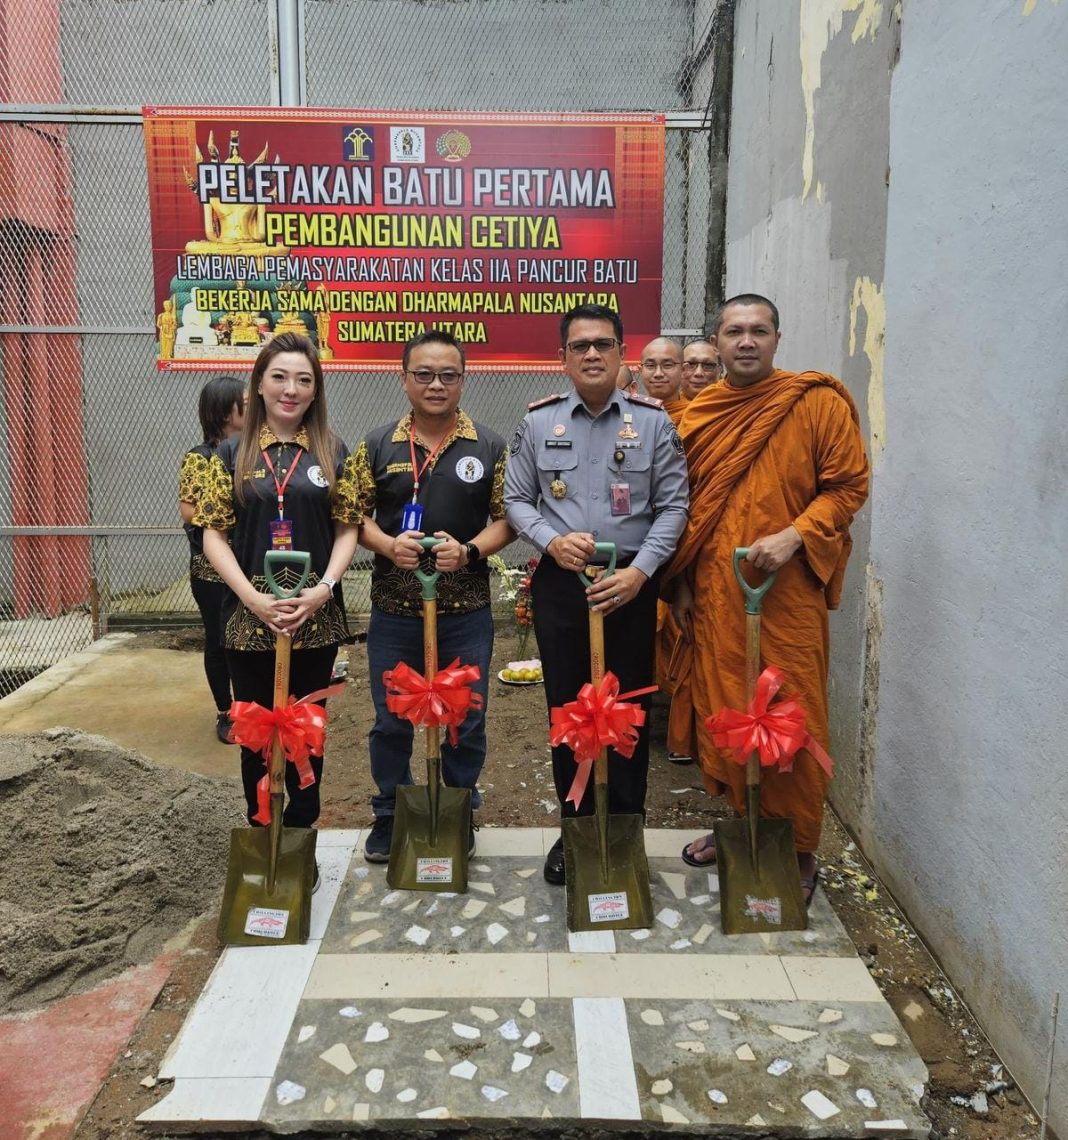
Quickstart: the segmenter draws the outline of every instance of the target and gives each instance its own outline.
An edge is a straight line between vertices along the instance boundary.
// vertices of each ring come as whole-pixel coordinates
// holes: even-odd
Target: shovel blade
[[[463,892],[467,891],[471,814],[471,793],[469,789],[440,786],[438,790],[437,820],[435,828],[427,785],[398,787],[393,833],[387,872],[387,884],[395,889]]]
[[[717,821],[714,825],[722,929],[725,934],[764,933],[807,929],[807,913],[802,894],[795,847],[793,823],[790,819],[760,819],[756,820],[757,842],[757,858],[755,864],[752,855],[749,822],[745,819]]]
[[[602,873],[600,829],[596,815],[562,819],[562,833],[564,842],[567,924],[568,930],[577,931],[648,928],[653,921],[648,865],[644,844],[644,819],[638,814],[607,815],[607,874]]]
[[[227,874],[218,925],[218,938],[225,945],[241,946],[301,944],[307,942],[310,932],[311,899],[315,873],[316,830],[301,828],[282,828],[273,888],[269,889],[270,843],[269,828],[246,828],[232,829]]]

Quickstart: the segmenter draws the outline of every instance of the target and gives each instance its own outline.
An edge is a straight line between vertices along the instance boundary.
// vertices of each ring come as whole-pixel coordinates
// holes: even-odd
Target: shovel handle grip
[[[264,554],[264,573],[272,594],[277,598],[283,600],[295,597],[304,587],[310,574],[311,564],[311,555],[306,552],[291,550],[270,550]],[[278,582],[275,572],[276,567],[284,566],[299,567],[300,575],[297,585],[287,590]]]
[[[741,564],[747,557],[749,553],[749,547],[735,548],[733,555],[733,564],[735,575],[742,590],[745,601],[745,613],[755,615],[760,614],[764,597],[774,582],[777,572],[769,572],[764,582],[757,587],[750,586],[741,571]]]
[[[441,574],[439,570],[425,571],[418,565],[414,572],[422,588],[422,597],[424,601],[432,601],[436,599],[436,583]],[[444,540],[434,537],[424,537],[417,540],[425,552],[429,553]]]
[[[595,555],[607,555],[609,560],[605,570],[605,576],[611,576],[615,571],[617,556],[616,544],[609,542],[600,542],[595,544]],[[584,569],[576,572],[581,581],[587,586],[592,586],[595,580],[587,575]]]

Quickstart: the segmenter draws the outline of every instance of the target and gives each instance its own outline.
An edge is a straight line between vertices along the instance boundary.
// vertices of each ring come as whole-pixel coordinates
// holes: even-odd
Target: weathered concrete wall
[[[873,501],[854,529],[857,543],[842,611],[832,622],[835,803],[990,1035],[1025,1092],[1042,1100],[1052,993],[1068,981],[1068,772],[1060,746],[1068,736],[1065,706],[1068,525],[1068,438],[1062,340],[1068,313],[1063,267],[1068,260],[1068,115],[1058,79],[1068,54],[1068,9],[1052,0],[903,0],[809,0],[778,6],[740,0],[737,19],[728,221],[728,293],[752,288],[775,297],[783,311],[782,365],[823,368],[844,378],[862,408],[874,466]],[[1055,1081],[1051,1126],[1068,1130],[1068,1085]],[[1059,1055],[1068,1049],[1068,1019],[1062,1019]]]
[[[727,223],[727,295],[752,290],[772,297],[781,309],[783,334],[777,362],[785,368],[817,368],[844,380],[860,408],[871,451],[878,451],[880,415],[868,415],[868,403],[881,393],[884,317],[882,304],[890,73],[897,46],[897,22],[875,5],[848,0],[804,0],[799,4],[770,5],[743,0],[737,8]],[[865,507],[852,527],[855,546],[840,610],[832,618],[832,746],[839,761],[833,794],[849,818],[862,829],[870,801],[870,775],[862,720],[865,649],[865,566],[867,561],[869,518]]]
[[[886,281],[886,447],[874,497],[872,560],[883,591],[877,754],[872,821],[881,869],[1027,1093],[1041,1102],[1052,993],[1059,988],[1068,1001],[1068,771],[1065,761],[1068,639],[1068,425],[1064,336],[1068,321],[1068,113],[1061,80],[1068,55],[1068,7],[1046,0],[943,0],[905,3],[901,57],[893,78]],[[1062,1015],[1051,1127],[1068,1136],[1068,1018]]]

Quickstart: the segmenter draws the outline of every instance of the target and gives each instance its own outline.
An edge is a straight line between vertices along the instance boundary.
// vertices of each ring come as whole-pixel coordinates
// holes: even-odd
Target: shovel
[[[408,785],[397,788],[394,826],[387,872],[387,883],[392,888],[431,891],[465,892],[467,888],[471,817],[471,793],[469,789],[444,787],[441,777],[440,727],[426,726],[427,786]],[[415,573],[422,587],[422,597],[425,675],[428,681],[438,672],[436,583],[440,572],[416,569]],[[442,540],[432,538],[418,540],[427,553]]]
[[[807,929],[807,914],[801,890],[792,819],[760,819],[760,786],[761,772],[758,754],[754,751],[746,760],[746,818],[714,822],[722,930],[727,934],[755,933]],[[736,548],[733,555],[734,571],[745,597],[746,627],[746,704],[753,700],[760,666],[761,605],[776,576],[772,572],[758,588],[751,587],[742,574],[741,563],[749,553],[748,548]]]
[[[268,827],[243,827],[231,831],[230,855],[217,933],[223,945],[303,944],[309,939],[311,900],[315,871],[316,830],[311,828],[284,828],[282,822],[285,791],[285,758],[278,732],[274,735],[269,766],[271,823]],[[305,586],[310,568],[310,554],[292,551],[267,551],[263,568],[272,593],[279,599],[294,597]],[[291,640],[288,635],[275,635],[274,709],[285,707],[289,697]],[[282,566],[299,576],[294,586],[285,589],[275,577],[275,566]]]
[[[647,928],[652,925],[652,903],[649,884],[649,872],[643,837],[644,819],[640,814],[608,814],[608,767],[607,748],[602,748],[594,763],[595,815],[562,818],[568,929],[574,931]],[[605,671],[603,613],[590,609],[589,614],[590,648],[592,682],[596,685],[603,679]],[[605,576],[611,576],[615,569],[616,549],[613,543],[596,543],[596,553],[610,556]],[[580,570],[579,577],[587,585],[593,585],[593,580]]]

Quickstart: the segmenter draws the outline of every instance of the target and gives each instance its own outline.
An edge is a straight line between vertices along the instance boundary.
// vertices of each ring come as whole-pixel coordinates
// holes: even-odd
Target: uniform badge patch
[[[322,472],[321,467],[316,464],[308,468],[307,474],[309,481],[321,488],[326,488],[329,484]]]
[[[523,418],[517,427],[510,444],[510,454],[514,455],[518,453],[526,430],[528,425],[527,420]]]
[[[673,427],[671,431],[671,435],[670,437],[672,445],[678,454],[683,455],[684,453],[684,445],[676,429]]]
[[[476,457],[464,457],[457,461],[455,469],[457,477],[465,483],[475,483],[483,477],[485,470],[483,463]]]

